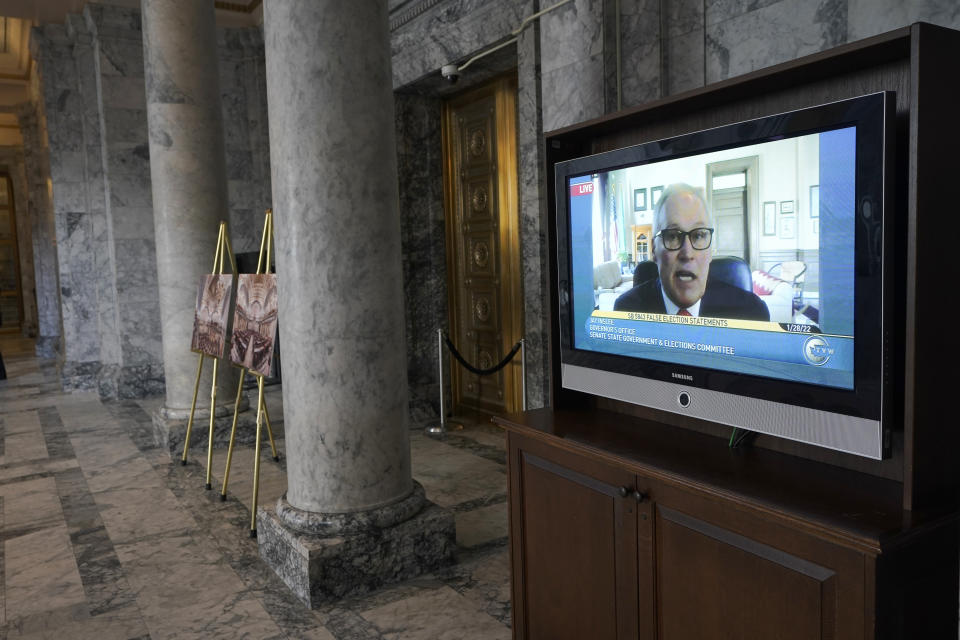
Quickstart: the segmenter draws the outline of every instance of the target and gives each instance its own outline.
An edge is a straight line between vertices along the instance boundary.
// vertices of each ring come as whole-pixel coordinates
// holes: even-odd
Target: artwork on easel
[[[197,298],[191,350],[217,358],[223,357],[229,316],[229,309],[232,287],[232,275],[206,275],[201,277]]]
[[[232,362],[248,369],[255,374],[268,377],[271,371],[272,357],[276,335],[278,308],[276,274],[240,274],[238,283],[237,300],[233,326],[231,356]]]

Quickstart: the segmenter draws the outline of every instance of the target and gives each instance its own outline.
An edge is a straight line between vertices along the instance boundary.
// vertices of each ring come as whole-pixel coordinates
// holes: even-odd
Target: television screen
[[[627,147],[556,163],[555,188],[562,387],[877,458],[883,457],[889,399],[884,393],[889,356],[883,349],[891,308],[890,219],[885,213],[891,190],[893,93],[878,93]]]
[[[569,201],[575,348],[849,389],[854,388],[854,273],[856,129],[844,128],[571,177],[568,192]],[[756,211],[747,205],[749,187],[755,188],[761,205]],[[748,186],[745,164],[756,166],[755,184]],[[638,265],[643,273],[633,282]]]

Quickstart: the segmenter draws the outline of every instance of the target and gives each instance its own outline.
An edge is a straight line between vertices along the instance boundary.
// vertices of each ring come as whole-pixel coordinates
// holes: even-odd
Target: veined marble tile
[[[695,31],[702,31],[704,24],[704,3],[700,0],[675,0],[663,4],[666,12],[665,18],[667,39],[675,37]]]
[[[74,458],[74,452],[69,436],[62,423],[57,409],[50,407],[38,409],[38,414],[48,455],[52,458]]]
[[[544,74],[566,67],[582,61],[602,56],[603,50],[602,28],[603,20],[603,0],[576,0],[540,18],[541,48],[541,65]]]
[[[52,474],[56,472],[80,467],[75,459],[43,460],[33,460],[27,461],[6,459],[6,456],[0,456],[0,485],[16,481],[21,478],[43,474]]]
[[[659,97],[661,65],[660,54],[660,9],[661,3],[657,0],[632,0],[628,2],[621,2],[621,56],[621,72],[622,108],[641,104]]]
[[[0,494],[3,498],[3,531],[8,532],[23,529],[49,528],[63,523],[63,514],[55,480],[51,476],[30,480],[0,485]]]
[[[57,405],[57,410],[63,427],[73,434],[97,433],[104,434],[111,434],[115,437],[115,426],[112,421],[109,413],[100,402],[98,396],[94,394],[74,394],[62,396]]]
[[[603,89],[602,56],[596,56],[592,58],[578,61],[566,67],[542,73],[542,81],[543,127],[545,132],[584,121],[602,115],[604,106]]]
[[[198,638],[221,637],[278,638],[283,636],[260,602],[245,593],[245,586],[236,573],[223,563],[216,546],[198,541],[191,536],[170,536],[137,543],[117,545],[117,551],[150,632],[151,638]]]
[[[171,492],[166,488],[143,488],[134,486],[122,489],[114,489],[94,494],[98,509],[111,539],[116,543],[130,542],[159,535],[170,535],[194,529],[196,525],[195,521],[184,512]]]
[[[265,429],[263,427],[260,467],[260,476],[258,505],[274,505],[279,497],[287,491],[286,471],[281,464],[274,461]],[[227,495],[237,498],[245,508],[249,510],[252,502],[254,452],[252,447],[235,448],[232,459]],[[215,462],[212,474],[215,479],[213,483],[215,491],[221,491],[226,461],[226,455],[215,450]],[[276,443],[281,462],[285,460],[283,444],[284,440],[277,440]],[[205,469],[205,460],[200,463]]]
[[[113,76],[102,76],[101,81],[102,85],[103,103],[113,108],[133,109],[146,110],[146,97],[143,77]]]
[[[98,450],[103,452],[102,465],[93,469],[83,463],[88,485],[91,492],[102,492],[114,489],[122,489],[134,487],[141,488],[163,488],[163,481],[155,472],[152,467],[139,453],[111,454],[109,446],[104,446]]]
[[[86,601],[66,526],[61,524],[56,526],[6,540],[4,544],[5,570],[5,598],[7,621],[12,622],[20,618],[82,603]]]
[[[455,513],[457,545],[461,547],[471,548],[497,541],[505,540],[508,535],[508,524],[507,503],[500,503],[463,512]]]
[[[663,80],[665,95],[672,95],[703,86],[704,82],[704,37],[702,29],[670,38],[663,43],[666,68]]]
[[[0,464],[30,460],[41,460],[49,457],[45,439],[42,431],[39,417],[34,410],[4,415],[5,434],[4,443],[4,455],[0,457]]]
[[[508,547],[504,546],[497,550],[478,555],[439,571],[438,576],[446,585],[452,588],[478,606],[479,610],[491,616],[506,625],[510,624],[511,616],[510,559]]]
[[[505,493],[507,488],[506,474],[502,466],[464,451],[459,450],[415,432],[410,434],[412,457],[418,461],[413,468],[413,477],[424,486],[428,499],[441,506],[446,507],[492,495]]]
[[[706,7],[706,12],[705,21],[708,26],[729,19],[735,18],[744,14],[782,1],[783,0],[715,0]],[[876,0],[869,0],[872,2]]]
[[[22,619],[7,629],[7,640],[48,640],[55,638],[74,640],[126,640],[148,636],[148,631],[138,608],[134,604],[105,614],[92,617],[87,614],[85,605],[75,605]]]
[[[921,21],[956,29],[960,28],[960,5],[954,0],[928,0],[908,2],[901,0],[847,0],[847,39],[852,42]]]
[[[715,82],[833,47],[847,41],[848,15],[848,0],[826,0],[815,3],[784,0],[707,27],[706,39],[706,82]],[[881,9],[871,9],[879,13]]]
[[[394,89],[420,79],[428,73],[437,72],[443,64],[465,61],[471,54],[478,52],[488,45],[501,41],[520,24],[523,18],[535,12],[534,3],[529,0],[459,0],[446,3],[443,10],[425,12],[391,32],[391,58]]]
[[[472,439],[481,444],[505,450],[506,446],[506,437],[505,432],[501,427],[485,425],[481,427],[465,429],[460,435],[466,438]]]
[[[362,612],[363,618],[375,625],[386,640],[491,640],[512,638],[508,627],[490,616],[479,611],[465,598],[448,587],[443,587]]]
[[[7,433],[18,433],[28,431],[40,431],[40,424],[39,417],[36,410],[21,410],[17,411],[11,411],[2,415]]]

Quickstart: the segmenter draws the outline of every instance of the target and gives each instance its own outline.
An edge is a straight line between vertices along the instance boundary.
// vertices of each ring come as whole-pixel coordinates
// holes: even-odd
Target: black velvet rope
[[[478,375],[488,375],[495,373],[503,368],[509,363],[519,350],[521,346],[521,342],[517,342],[512,349],[504,358],[501,362],[491,368],[483,369],[475,367],[468,363],[458,351],[445,333],[444,339],[447,346],[456,359],[469,371]]]

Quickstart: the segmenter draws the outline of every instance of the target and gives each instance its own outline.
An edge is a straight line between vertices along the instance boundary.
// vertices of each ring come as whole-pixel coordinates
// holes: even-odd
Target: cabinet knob
[[[620,486],[617,490],[619,496],[622,497],[627,497],[627,496],[630,492],[629,488],[625,486]]]
[[[638,490],[634,490],[632,494],[634,498],[638,503],[641,503],[648,498],[647,494],[643,493]]]

